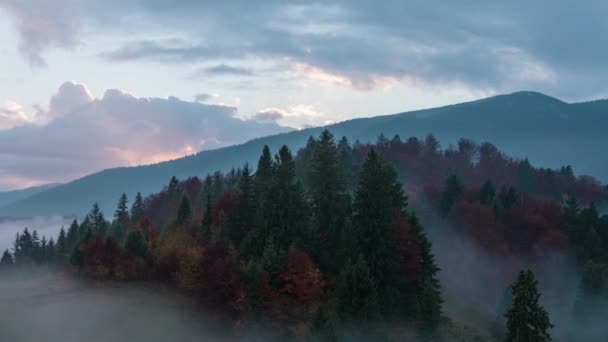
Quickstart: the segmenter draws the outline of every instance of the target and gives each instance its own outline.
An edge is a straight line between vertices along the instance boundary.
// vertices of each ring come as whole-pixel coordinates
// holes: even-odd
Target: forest
[[[602,213],[608,199],[608,187],[589,176],[576,176],[570,165],[555,169],[534,167],[528,159],[511,159],[490,143],[478,144],[466,138],[444,149],[432,134],[423,139],[379,136],[375,143],[349,142],[346,138],[336,139],[327,129],[317,137],[310,137],[305,148],[293,153],[285,146],[274,153],[265,145],[256,166],[242,165],[226,173],[216,172],[203,179],[195,177],[179,180],[174,176],[161,191],[144,199],[139,193],[131,203],[125,194],[120,195],[113,217],[107,217],[96,203],[88,215],[48,238],[26,228],[15,237],[13,248],[5,251],[0,261],[0,273],[33,269],[45,264],[70,276],[102,282],[160,283],[186,295],[207,309],[229,337],[237,339],[255,332],[261,339],[325,341],[402,340],[441,341],[549,341],[556,336],[573,341],[607,341],[608,329],[601,326],[601,315],[608,309],[608,216]],[[454,318],[446,295],[456,285],[442,280],[441,274],[453,265],[439,263],[436,236],[458,237],[482,256],[503,261],[498,272],[504,284],[504,297],[495,307],[488,333],[468,334],[459,325],[476,326],[465,317]],[[544,280],[535,275],[546,259],[555,254],[567,255],[575,270],[576,292],[573,303],[564,304],[568,326],[558,326],[544,302]]]

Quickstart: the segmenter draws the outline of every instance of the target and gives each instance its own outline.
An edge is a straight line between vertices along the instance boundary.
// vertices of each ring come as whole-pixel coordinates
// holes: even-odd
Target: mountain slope
[[[0,192],[0,207],[3,207],[31,196],[44,191],[60,185],[54,183],[52,184],[48,184],[10,191]]]
[[[478,142],[488,141],[494,143],[503,151],[515,157],[529,157],[537,166],[556,167],[571,163],[577,173],[590,174],[604,181],[608,181],[608,161],[604,156],[608,141],[605,131],[608,126],[608,100],[570,104],[536,92],[518,92],[465,103],[436,108],[370,118],[350,120],[325,127],[312,128],[252,140],[244,144],[214,150],[204,151],[192,156],[148,166],[109,169],[34,195],[0,209],[0,216],[21,216],[63,214],[68,215],[85,213],[92,203],[98,201],[106,212],[111,213],[121,192],[125,192],[132,198],[137,191],[147,194],[156,191],[174,175],[181,178],[197,175],[201,176],[216,170],[228,170],[232,167],[239,167],[244,160],[255,166],[262,147],[267,143],[274,152],[284,143],[294,150],[303,146],[310,135],[318,135],[322,129],[329,128],[337,137],[346,136],[351,140],[374,141],[381,132],[390,137],[397,133],[404,138],[411,136],[423,137],[429,133],[436,135],[443,144],[456,143],[460,137],[470,138]]]

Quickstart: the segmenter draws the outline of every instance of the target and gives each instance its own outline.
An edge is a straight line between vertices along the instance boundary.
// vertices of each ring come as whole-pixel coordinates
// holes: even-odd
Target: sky
[[[54,182],[65,182],[104,168],[152,163],[187,155],[201,150],[245,142],[254,137],[346,120],[451,104],[519,90],[536,90],[571,102],[607,97],[608,45],[605,41],[608,31],[608,2],[590,1],[575,6],[565,1],[511,1],[507,2],[465,1],[275,1],[59,0],[0,0],[0,112],[0,191]]]

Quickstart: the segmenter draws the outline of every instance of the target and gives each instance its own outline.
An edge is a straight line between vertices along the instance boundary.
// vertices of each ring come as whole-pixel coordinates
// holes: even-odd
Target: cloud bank
[[[261,122],[236,118],[237,109],[233,107],[184,101],[175,97],[163,98],[139,98],[119,90],[107,90],[101,98],[94,98],[85,85],[66,81],[51,99],[47,110],[40,109],[30,120],[15,103],[0,110],[0,128],[7,128],[0,131],[0,189],[26,186],[50,182],[64,182],[92,172],[111,167],[154,163],[181,157],[202,150],[244,142],[255,137],[282,132],[288,130],[272,122]]]

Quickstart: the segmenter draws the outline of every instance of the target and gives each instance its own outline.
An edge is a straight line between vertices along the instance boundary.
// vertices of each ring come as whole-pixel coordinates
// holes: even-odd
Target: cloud
[[[253,71],[249,69],[245,68],[232,66],[225,64],[221,64],[210,67],[204,68],[202,71],[203,74],[210,75],[215,75],[220,76],[225,75],[246,76],[250,76],[254,75]]]
[[[59,3],[54,1],[38,0],[25,1],[17,0],[2,0],[0,4],[0,8],[7,10],[12,16],[16,28],[21,38],[19,50],[27,59],[31,65],[39,67],[46,66],[46,62],[42,55],[45,50],[55,47],[64,48],[72,48],[78,45],[79,41],[78,36],[80,23],[77,2],[76,0],[63,0]]]
[[[9,129],[20,126],[25,125],[32,122],[32,120],[24,111],[21,105],[13,101],[6,101],[2,104],[0,104],[0,130]]]
[[[328,113],[319,110],[311,105],[299,104],[297,105],[289,106],[285,108],[271,107],[263,109],[254,115],[252,119],[259,122],[279,122],[284,125],[300,129],[302,128],[315,127],[321,123],[325,125],[333,123],[335,122]]]
[[[254,115],[253,119],[260,122],[272,122],[276,121],[285,117],[285,111],[281,109],[277,108],[268,108],[259,112]]]
[[[205,102],[210,99],[214,97],[213,95],[205,93],[201,93],[194,96],[194,101],[197,102]]]
[[[195,153],[201,150],[240,143],[256,137],[287,131],[287,129],[271,122],[261,122],[236,118],[237,111],[235,107],[188,102],[174,97],[164,98],[140,98],[117,89],[107,90],[101,98],[93,98],[85,85],[66,81],[50,100],[48,110],[39,113],[41,118],[51,118],[44,124],[29,123],[0,132],[0,178],[14,184],[0,184],[6,188],[50,182],[64,182],[92,172],[111,167],[154,163]]]
[[[608,24],[603,15],[608,9],[608,3],[598,1],[574,7],[562,2],[496,2],[480,6],[480,2],[396,1],[375,2],[360,0],[308,3],[265,0],[253,2],[232,2],[182,1],[178,2],[97,0],[82,2],[71,0],[58,2],[5,0],[1,6],[8,10],[21,36],[21,50],[33,64],[43,64],[42,54],[52,48],[72,48],[78,45],[84,31],[117,36],[122,45],[102,48],[101,56],[111,63],[145,61],[171,64],[216,65],[207,71],[222,74],[246,74],[252,61],[271,61],[314,81],[365,91],[370,91],[400,82],[440,87],[453,86],[475,90],[505,92],[529,88],[547,92],[569,99],[605,94],[608,88],[604,81],[608,75],[608,46],[598,40],[608,33]],[[131,38],[123,38],[126,31]]]

